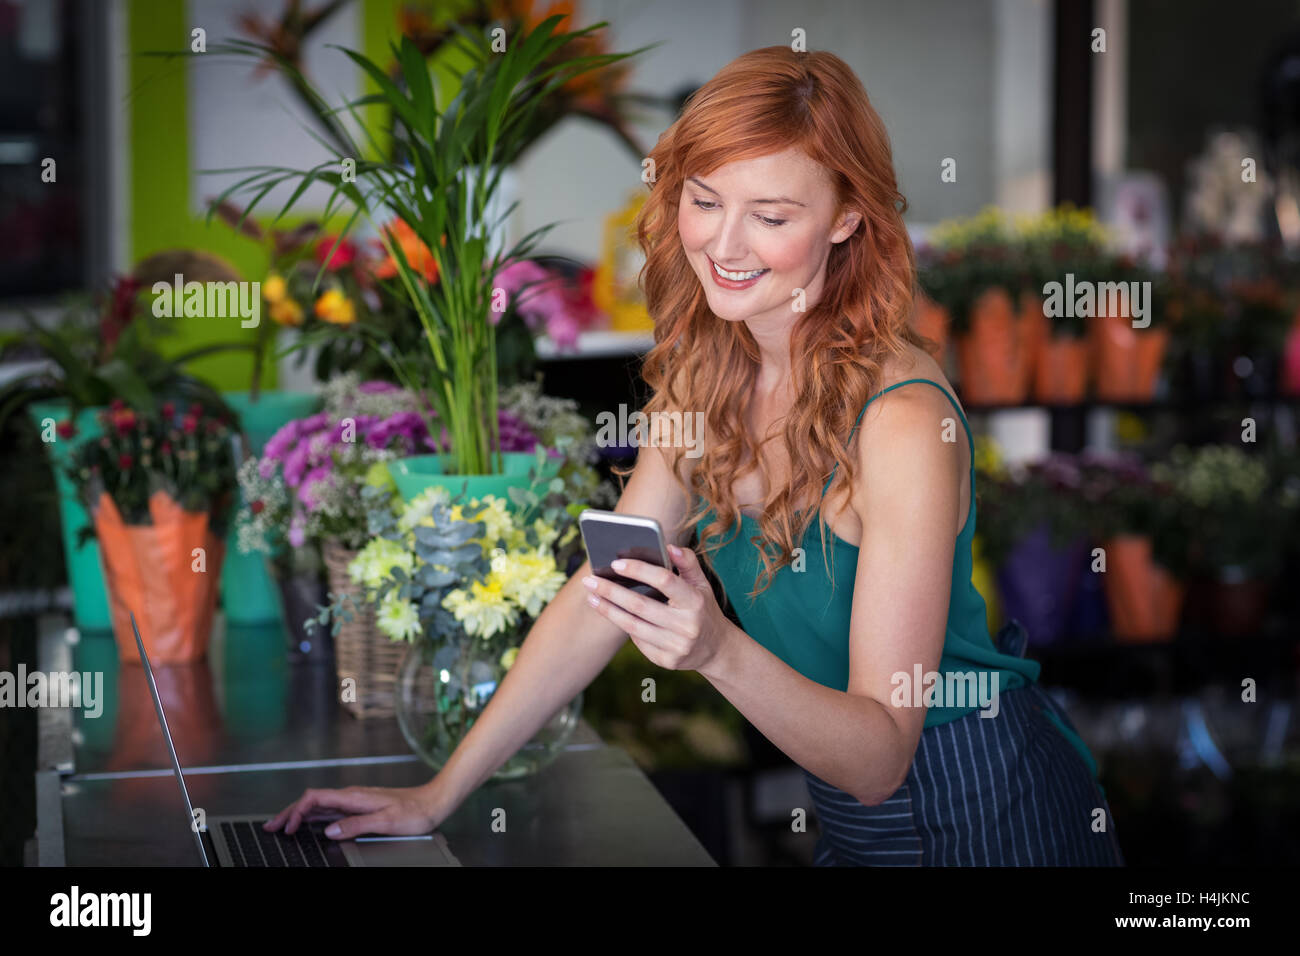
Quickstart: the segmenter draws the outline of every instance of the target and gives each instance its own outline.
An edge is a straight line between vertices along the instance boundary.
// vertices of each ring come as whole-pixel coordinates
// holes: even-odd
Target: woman
[[[638,221],[647,305],[656,322],[656,344],[645,359],[644,378],[656,390],[644,412],[706,412],[704,454],[691,458],[672,434],[657,432],[639,457],[616,511],[655,516],[669,533],[676,573],[633,560],[618,571],[659,588],[670,600],[659,604],[582,569],[543,612],[490,705],[438,776],[422,788],[309,791],[267,825],[292,830],[320,809],[349,812],[330,835],[426,833],[440,822],[602,669],[627,637],[657,666],[698,670],[765,735],[804,769],[822,832],[813,854],[818,865],[1121,865],[1114,827],[1091,757],[1066,718],[1037,684],[1038,664],[1023,659],[1024,635],[1015,625],[990,638],[984,602],[970,581],[976,508],[970,427],[941,371],[909,324],[915,293],[915,267],[886,131],[855,74],[834,54],[768,47],[737,58],[696,93],[650,155],[650,194]],[[713,568],[743,627],[738,629],[719,608],[700,558]],[[821,555],[810,563],[811,510],[816,512]],[[703,555],[685,546],[697,532]]]

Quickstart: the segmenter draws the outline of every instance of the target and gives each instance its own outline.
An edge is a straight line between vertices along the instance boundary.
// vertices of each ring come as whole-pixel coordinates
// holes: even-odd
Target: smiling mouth
[[[745,271],[738,271],[734,272],[721,269],[719,265],[706,255],[715,274],[729,281],[749,281],[766,273],[769,269],[765,269]]]

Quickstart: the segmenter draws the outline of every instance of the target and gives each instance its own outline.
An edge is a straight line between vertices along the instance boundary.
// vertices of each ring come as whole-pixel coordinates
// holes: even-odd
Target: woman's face
[[[846,213],[833,223],[834,191],[827,171],[795,148],[778,153],[725,165],[704,176],[690,176],[684,181],[679,205],[678,230],[685,253],[704,288],[711,311],[723,320],[789,320],[794,314],[795,290],[804,290],[803,308],[810,309],[821,294],[830,246],[851,236],[861,218],[857,213]],[[718,275],[716,266],[733,276],[732,280]],[[762,270],[755,279],[749,275]]]

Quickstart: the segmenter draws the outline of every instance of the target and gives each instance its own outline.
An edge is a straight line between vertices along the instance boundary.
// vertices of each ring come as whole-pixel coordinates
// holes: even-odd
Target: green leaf
[[[143,415],[151,416],[156,413],[156,404],[154,396],[146,381],[138,375],[136,371],[120,359],[115,358],[98,368],[97,376],[109,385],[113,392]]]

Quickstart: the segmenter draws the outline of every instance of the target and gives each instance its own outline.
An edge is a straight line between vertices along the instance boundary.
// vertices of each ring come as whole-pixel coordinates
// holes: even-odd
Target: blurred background
[[[641,200],[640,161],[691,92],[737,55],[805,32],[808,49],[834,51],[856,71],[889,130],[926,298],[918,314],[978,434],[977,580],[994,631],[1012,617],[1026,625],[1043,684],[1065,705],[1095,755],[1129,864],[1300,862],[1300,719],[1297,715],[1300,458],[1300,4],[1278,0],[941,0],[820,2],[589,2],[515,5],[537,21],[553,10],[571,14],[568,30],[606,20],[599,49],[641,52],[605,81],[563,91],[505,169],[499,199],[505,242],[552,222],[539,262],[560,291],[540,302],[514,301],[502,328],[502,383],[530,381],[588,421],[648,398],[637,370],[653,329],[635,287],[640,255],[627,230]],[[0,0],[0,387],[6,386],[0,474],[0,669],[34,668],[40,636],[73,627],[87,640],[109,631],[97,556],[75,545],[74,494],[42,422],[56,419],[75,440],[121,380],[112,346],[129,326],[132,345],[163,361],[235,339],[250,347],[187,356],[184,369],[246,414],[248,394],[310,395],[345,373],[392,380],[323,304],[270,296],[289,248],[338,270],[373,249],[375,233],[362,227],[334,260],[332,238],[348,217],[324,209],[328,190],[313,186],[293,217],[269,222],[293,189],[280,186],[247,221],[234,198],[209,219],[209,205],[240,177],[229,169],[281,161],[305,167],[329,157],[319,119],[284,71],[240,57],[155,55],[238,38],[266,45],[337,100],[363,95],[367,79],[332,43],[392,64],[388,44],[405,33],[438,59],[439,30],[484,15],[478,4],[388,0]],[[625,747],[720,864],[806,865],[808,841],[790,839],[788,807],[807,803],[801,774],[698,675],[658,671],[659,705],[639,701],[645,662],[631,642],[585,694],[583,715],[607,741]],[[262,282],[271,320],[261,332],[205,321],[156,322],[139,292],[174,275]],[[15,865],[32,830],[38,720],[32,710],[0,711],[0,862]],[[1146,321],[1045,316],[1043,288],[1065,277],[1151,284]],[[372,293],[363,275],[353,297],[400,347],[405,313]],[[629,447],[601,447],[593,457],[593,503],[615,488],[609,468],[631,462]],[[99,393],[70,389],[77,374],[108,383]],[[263,424],[262,442],[302,407]],[[295,633],[282,587],[273,606]]]

